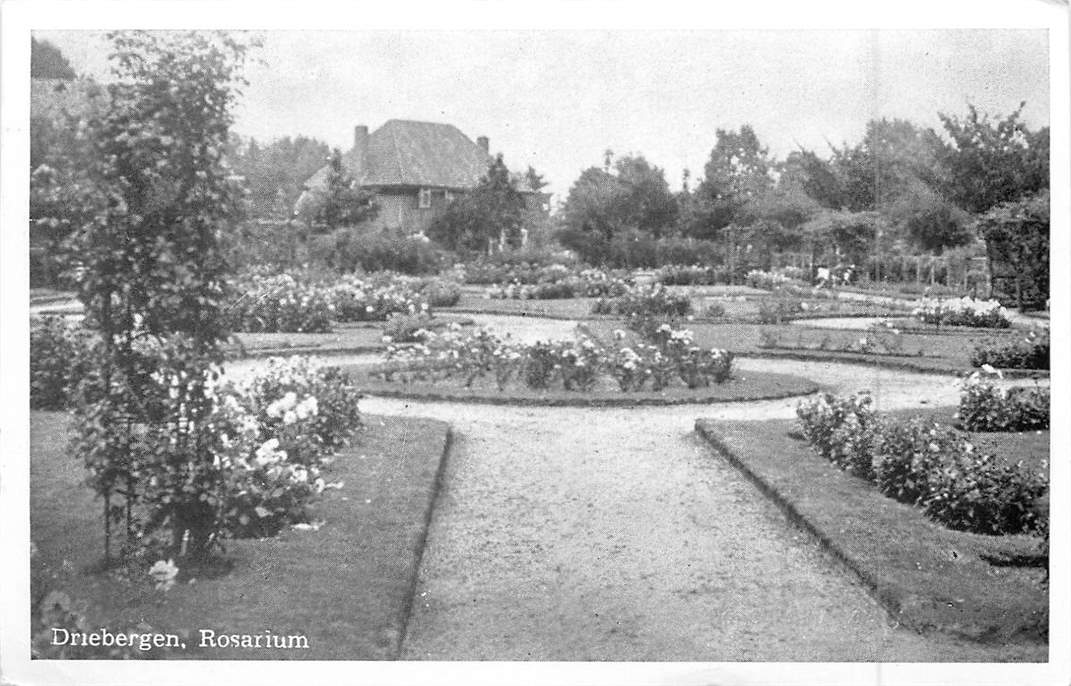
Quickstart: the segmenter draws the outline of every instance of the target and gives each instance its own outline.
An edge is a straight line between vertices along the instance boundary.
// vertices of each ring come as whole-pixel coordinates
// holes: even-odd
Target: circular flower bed
[[[704,349],[694,344],[691,332],[664,324],[643,342],[634,341],[623,331],[616,331],[611,342],[603,344],[583,335],[574,340],[518,344],[482,328],[466,336],[457,326],[442,334],[429,334],[422,344],[408,347],[389,346],[386,362],[376,366],[351,369],[361,387],[375,394],[437,399],[538,404],[619,405],[709,402],[778,398],[815,392],[817,385],[799,377],[771,374],[732,375],[733,354],[721,349]]]

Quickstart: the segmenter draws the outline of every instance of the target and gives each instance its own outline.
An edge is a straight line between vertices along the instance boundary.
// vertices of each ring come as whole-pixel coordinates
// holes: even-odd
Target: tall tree
[[[56,46],[46,40],[39,41],[31,36],[31,78],[38,79],[51,79],[74,80],[76,75],[68,60]]]
[[[939,115],[952,143],[946,147],[941,159],[946,174],[945,187],[948,197],[969,212],[982,213],[999,204],[1016,200],[1049,187],[1049,164],[1048,160],[1049,138],[1047,127],[1032,133],[1021,120],[1023,102],[1018,109],[1006,116],[991,117],[987,114],[980,114],[974,105],[968,105],[968,113],[965,117],[951,116],[943,113]]]
[[[600,252],[614,238],[627,232],[638,232],[653,237],[664,236],[674,225],[678,209],[677,200],[670,191],[662,169],[649,163],[642,155],[628,155],[611,161],[609,170],[591,167],[583,171],[570,190],[563,207],[563,230],[560,237],[564,244],[585,254]]]
[[[697,205],[691,226],[683,227],[689,235],[699,238],[716,238],[723,229],[735,221],[740,210],[751,200],[774,185],[771,175],[772,164],[767,149],[761,145],[752,127],[745,124],[738,131],[718,129],[716,133],[716,143],[704,168],[704,177],[695,192]]]
[[[451,250],[481,252],[500,242],[513,247],[520,245],[525,205],[516,183],[499,153],[490,165],[487,172],[476,187],[451,203],[441,215],[434,220],[427,232],[428,237]]]

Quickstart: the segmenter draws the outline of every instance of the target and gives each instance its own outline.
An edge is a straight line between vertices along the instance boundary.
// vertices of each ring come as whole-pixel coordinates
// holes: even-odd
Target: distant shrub
[[[30,335],[30,407],[36,409],[57,410],[67,408],[72,390],[87,371],[92,339],[91,334],[79,324],[70,322],[61,317],[31,318]]]
[[[1048,332],[1039,333],[1031,330],[1025,337],[1010,342],[999,340],[987,339],[975,345],[970,360],[973,367],[988,365],[1000,369],[1050,369],[1050,340]]]
[[[418,290],[430,307],[434,308],[443,307],[452,307],[458,303],[462,293],[460,285],[456,282],[444,279],[429,279],[418,286]]]
[[[310,245],[310,258],[344,272],[362,271],[367,272],[389,271],[413,275],[437,273],[446,262],[446,253],[435,244],[419,236],[400,236],[383,233],[364,233],[360,228],[345,228],[328,235],[315,238]]]
[[[389,316],[384,326],[384,339],[391,343],[410,343],[423,341],[434,326],[432,318],[428,313],[408,314],[396,313]]]

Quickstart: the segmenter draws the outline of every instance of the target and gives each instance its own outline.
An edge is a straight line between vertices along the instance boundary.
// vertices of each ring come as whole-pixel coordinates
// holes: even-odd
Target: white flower
[[[293,410],[287,410],[283,415],[283,421],[284,425],[290,425],[298,421],[298,417],[297,413]]]
[[[155,580],[157,589],[166,591],[175,583],[175,579],[180,569],[174,563],[172,559],[168,559],[166,562],[162,560],[157,561],[149,570],[149,575]]]

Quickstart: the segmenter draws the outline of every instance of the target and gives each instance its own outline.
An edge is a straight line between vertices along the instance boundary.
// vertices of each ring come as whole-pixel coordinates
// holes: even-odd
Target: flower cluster
[[[225,384],[215,390],[216,403],[211,422],[218,440],[217,463],[224,484],[221,511],[225,532],[234,537],[260,537],[272,535],[285,525],[307,520],[307,505],[327,487],[320,471],[332,453],[346,445],[361,421],[357,405],[359,395],[337,368],[320,368],[305,358],[294,357],[287,360],[272,358],[266,372],[248,381]]]
[[[976,371],[967,377],[962,388],[958,415],[963,427],[971,431],[1019,431],[1048,429],[1050,424],[1050,390],[1043,387],[1016,387],[1000,389]],[[988,365],[984,365],[982,371],[991,375],[1000,375],[999,371]]]
[[[560,265],[551,265],[546,267],[542,267],[534,274],[525,275],[525,280],[517,278],[495,285],[488,289],[486,296],[491,299],[565,299],[577,297],[613,297],[627,292],[631,280],[626,273],[617,271],[611,272],[592,268],[576,270]]]
[[[624,294],[611,298],[600,298],[593,303],[592,314],[605,314],[625,317],[628,328],[640,334],[643,338],[648,339],[664,324],[675,325],[680,318],[692,314],[692,301],[688,295],[671,293],[660,283],[649,286],[638,286],[630,288]]]
[[[905,421],[882,419],[872,410],[870,397],[865,395],[844,397],[822,394],[816,399],[802,403],[796,410],[801,431],[816,453],[857,476],[873,481],[882,493],[899,501],[919,506],[928,516],[950,528],[988,534],[1012,534],[1038,530],[1042,527],[1034,502],[1048,490],[1045,474],[1029,472],[1021,463],[1012,464],[977,449],[965,433],[917,418]]]
[[[455,378],[468,388],[479,378],[492,377],[501,391],[515,378],[531,389],[547,389],[557,380],[564,390],[591,391],[602,376],[610,376],[622,391],[641,391],[649,380],[652,390],[661,391],[678,377],[689,389],[723,383],[731,377],[733,355],[725,350],[701,348],[695,344],[690,331],[674,328],[665,324],[650,343],[630,343],[624,330],[616,332],[612,343],[604,346],[585,336],[568,341],[540,341],[530,344],[518,344],[482,328],[466,336],[456,325],[444,333],[429,335],[422,344],[408,347],[388,346],[387,363],[379,367],[376,374],[386,381],[412,382]]]
[[[1007,328],[1011,326],[1005,309],[997,300],[981,300],[968,297],[961,298],[937,299],[925,298],[921,300],[919,306],[912,311],[912,315],[925,323],[939,325],[977,327],[982,328]]]
[[[745,281],[747,285],[753,288],[765,290],[772,290],[790,284],[793,280],[791,277],[783,273],[775,271],[765,271],[756,269],[748,271],[745,277]]]
[[[237,279],[233,287],[234,295],[226,310],[232,330],[247,332],[282,332],[313,333],[330,331],[335,318],[335,306],[331,294],[324,289],[298,280],[287,274],[268,276],[253,273]]]
[[[349,274],[329,282],[318,282],[285,274],[267,275],[253,270],[237,278],[232,289],[233,295],[227,309],[231,327],[234,331],[305,333],[329,332],[336,322],[383,321],[394,313],[413,314],[430,311],[429,297],[454,304],[460,296],[460,287],[436,280],[417,280],[391,275],[376,279],[363,279]]]

